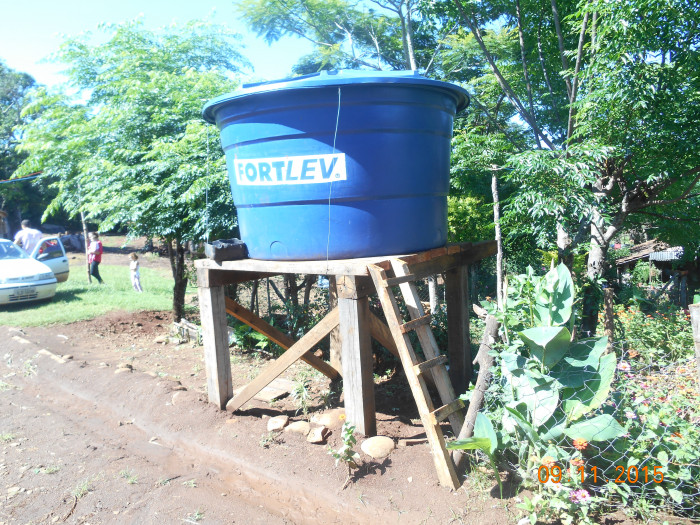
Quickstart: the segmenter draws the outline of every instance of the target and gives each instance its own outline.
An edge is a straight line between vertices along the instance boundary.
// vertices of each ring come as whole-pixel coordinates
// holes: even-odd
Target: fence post
[[[694,344],[698,379],[698,383],[700,386],[700,303],[689,305]]]

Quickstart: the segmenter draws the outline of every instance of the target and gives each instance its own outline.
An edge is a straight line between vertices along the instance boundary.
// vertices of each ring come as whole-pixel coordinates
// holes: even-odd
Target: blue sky
[[[56,51],[65,36],[73,36],[86,31],[95,31],[100,22],[121,22],[141,16],[146,28],[154,29],[173,23],[183,23],[189,20],[206,18],[215,10],[215,21],[224,24],[243,35],[243,53],[255,67],[246,80],[271,80],[289,76],[291,68],[298,58],[310,50],[309,45],[301,39],[287,38],[270,46],[253,34],[246,31],[245,26],[238,21],[233,6],[236,0],[0,0],[0,57],[10,68],[31,74],[41,84],[54,85],[61,82],[60,65],[40,62]]]

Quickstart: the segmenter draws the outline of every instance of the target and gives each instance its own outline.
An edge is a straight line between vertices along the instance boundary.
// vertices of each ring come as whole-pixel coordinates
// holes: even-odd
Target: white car
[[[19,302],[49,299],[55,295],[57,282],[67,280],[69,274],[68,261],[61,241],[56,237],[42,238],[32,253],[33,257],[28,254],[9,240],[0,239],[0,304],[11,304]]]

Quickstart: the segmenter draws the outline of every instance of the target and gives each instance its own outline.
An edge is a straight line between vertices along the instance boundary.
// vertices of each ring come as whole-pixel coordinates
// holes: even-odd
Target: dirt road
[[[207,403],[201,346],[155,343],[156,336],[168,331],[167,314],[155,312],[115,312],[94,320],[54,327],[20,328],[0,327],[0,525],[51,523],[128,523],[295,524],[488,523],[496,525],[513,522],[512,502],[492,498],[493,484],[476,480],[455,494],[437,485],[429,449],[425,445],[396,449],[388,459],[374,461],[363,456],[364,466],[351,485],[341,491],[346,473],[336,466],[325,445],[310,445],[303,436],[282,433],[268,443],[267,417],[283,413],[298,421],[304,417],[283,403],[277,406],[258,402],[233,416]],[[407,418],[391,413],[378,414],[378,429],[387,436],[405,436],[423,431]],[[263,363],[236,355],[235,384],[246,383]],[[340,431],[335,431],[327,443],[336,448],[340,445]]]

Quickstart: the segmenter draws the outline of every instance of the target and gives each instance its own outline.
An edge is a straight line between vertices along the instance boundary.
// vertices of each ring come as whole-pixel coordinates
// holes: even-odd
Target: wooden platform
[[[390,328],[370,312],[368,297],[376,292],[369,268],[386,270],[390,285],[406,281],[394,276],[393,267],[399,262],[408,266],[413,280],[441,273],[446,275],[446,297],[448,321],[448,349],[449,373],[455,392],[465,392],[471,372],[469,325],[468,265],[496,253],[496,241],[452,245],[420,253],[342,260],[316,261],[268,261],[249,259],[217,263],[211,260],[196,260],[209,401],[223,409],[238,410],[297,360],[302,359],[329,377],[342,376],[347,420],[356,425],[356,430],[368,436],[376,434],[376,423],[371,345],[371,337],[398,356],[398,352]],[[338,306],[300,339],[295,341],[224,295],[224,286],[281,274],[314,274],[334,276],[337,286]],[[258,376],[233,397],[226,311],[288,350],[276,360],[268,364]],[[339,332],[339,357],[333,365],[314,356],[310,351],[323,337],[336,328]],[[422,320],[417,320],[411,328],[420,327]]]

